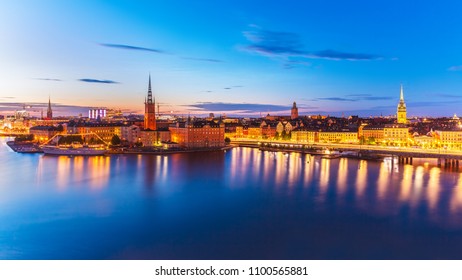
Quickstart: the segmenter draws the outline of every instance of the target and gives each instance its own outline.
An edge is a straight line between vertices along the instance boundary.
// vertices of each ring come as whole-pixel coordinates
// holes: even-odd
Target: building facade
[[[204,121],[196,121],[194,122],[189,120],[185,122],[179,122],[169,128],[171,133],[171,141],[178,143],[180,147],[185,148],[191,149],[200,148],[220,148],[225,146],[224,138],[225,132],[225,127],[223,123],[216,123],[212,121],[208,122]]]
[[[144,125],[144,129],[155,130],[157,129],[156,123],[155,110],[155,100],[152,94],[151,83],[151,77],[149,74],[148,92],[147,99],[145,100],[145,104]]]

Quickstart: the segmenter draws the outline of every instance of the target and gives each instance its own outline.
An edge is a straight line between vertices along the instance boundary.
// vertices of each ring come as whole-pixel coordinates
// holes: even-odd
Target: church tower
[[[291,109],[291,117],[292,121],[293,119],[297,119],[298,117],[298,108],[296,106],[296,102],[293,102],[293,107]]]
[[[406,105],[404,101],[403,87],[401,84],[400,95],[400,100],[397,107],[397,123],[402,124],[406,124],[407,122],[407,112]]]
[[[147,99],[145,100],[145,104],[144,125],[144,129],[156,130],[155,106],[155,101],[152,94],[151,85],[151,77],[149,74],[148,92]]]
[[[47,119],[50,120],[51,120],[53,116],[52,112],[51,103],[50,97],[49,96],[49,101],[47,111]]]

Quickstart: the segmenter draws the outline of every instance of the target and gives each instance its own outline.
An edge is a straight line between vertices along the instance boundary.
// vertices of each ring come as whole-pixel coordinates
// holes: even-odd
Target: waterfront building
[[[384,124],[383,135],[383,141],[387,143],[402,144],[400,145],[407,144],[409,141],[409,129],[406,125],[400,124],[386,124],[385,126]]]
[[[31,127],[28,132],[34,136],[34,140],[40,143],[43,143],[47,141],[60,132],[60,129],[54,126],[48,126],[42,125],[44,126],[37,126]]]
[[[261,138],[262,134],[262,132],[261,123],[257,122],[254,122],[250,123],[247,130],[248,132],[247,137],[250,138],[257,139]]]
[[[144,124],[144,129],[156,130],[157,126],[156,127],[155,106],[155,100],[152,94],[151,83],[151,76],[149,75],[148,89],[148,93],[147,98],[145,101],[145,105]]]
[[[462,131],[461,129],[451,128],[452,129],[447,129],[435,130],[434,134],[437,140],[437,142],[441,147],[445,147],[449,149],[461,149],[462,147]]]
[[[48,120],[52,120],[53,116],[53,114],[51,106],[51,101],[49,96],[49,101],[47,111],[47,118]]]
[[[401,84],[400,93],[400,100],[397,107],[397,123],[401,124],[405,124],[408,122],[407,119],[407,112],[406,105],[404,101],[404,98],[403,87]]]
[[[358,132],[356,131],[320,131],[319,134],[319,142],[322,143],[343,143],[354,144],[358,143]]]
[[[122,141],[126,141],[130,144],[135,144],[133,143],[139,142],[140,136],[140,127],[135,125],[125,125],[121,127],[121,139]]]
[[[265,139],[272,139],[276,136],[277,130],[277,122],[273,121],[266,120],[261,123],[261,137]]]
[[[296,105],[296,102],[293,102],[293,107],[291,109],[291,119],[293,120],[298,118],[298,109]]]
[[[360,126],[359,131],[359,138],[363,140],[366,143],[370,143],[381,142],[384,138],[384,125],[368,125],[364,126]]]
[[[116,135],[120,138],[122,138],[121,134],[122,128],[122,124],[112,123],[103,123],[105,124],[97,123],[85,123],[81,124],[67,125],[67,134],[85,134],[85,141],[95,137],[91,134],[97,134],[101,139],[107,143],[111,142],[113,136]]]
[[[286,134],[289,134],[293,129],[295,125],[295,123],[292,123],[288,121],[279,121],[276,127],[276,131],[280,136],[284,130]]]
[[[309,130],[305,128],[297,128],[291,131],[292,135],[291,136],[292,141],[298,142],[301,143],[312,143],[319,142],[319,132],[316,130]]]
[[[225,127],[221,122],[217,123],[213,121],[193,121],[189,120],[185,122],[178,122],[174,125],[172,125],[169,129],[171,133],[171,141],[178,143],[181,147],[186,148],[219,148],[224,147],[225,143],[224,141]]]
[[[168,130],[141,130],[140,129],[139,134],[138,142],[141,142],[144,147],[151,147],[158,146],[162,145],[163,142],[170,142],[171,136],[171,132]]]

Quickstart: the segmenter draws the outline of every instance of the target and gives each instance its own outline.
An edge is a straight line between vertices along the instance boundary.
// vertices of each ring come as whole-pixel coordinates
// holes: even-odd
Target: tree
[[[111,144],[114,145],[119,145],[121,144],[121,140],[118,135],[114,134],[111,140]]]
[[[229,137],[225,137],[224,141],[225,141],[226,144],[230,144],[231,141]]]

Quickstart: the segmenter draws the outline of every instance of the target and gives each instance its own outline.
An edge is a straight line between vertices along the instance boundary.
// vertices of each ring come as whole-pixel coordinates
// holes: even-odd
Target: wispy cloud
[[[452,66],[447,69],[449,71],[462,71],[462,65],[458,65],[456,66]]]
[[[164,54],[171,55],[173,54],[163,50],[138,46],[129,45],[121,44],[103,43],[99,43],[100,46],[120,49],[132,51],[138,51],[151,52],[159,54]],[[180,58],[186,60],[191,60],[198,61],[216,63],[218,63],[225,62],[219,59],[209,58],[193,57],[185,56],[177,56]]]
[[[62,81],[61,79],[53,78],[35,78],[36,80],[49,81]]]
[[[284,67],[289,69],[299,64],[304,65],[310,65],[305,61],[299,58],[310,58],[336,60],[343,60],[360,61],[375,60],[383,58],[382,56],[373,54],[363,53],[357,53],[340,51],[329,49],[317,51],[309,51],[305,50],[299,35],[291,32],[280,32],[265,30],[258,27],[259,26],[252,25],[253,30],[243,32],[243,36],[251,43],[242,49],[265,56],[279,58],[284,60]],[[289,59],[295,57],[300,59]]]
[[[110,80],[103,80],[87,78],[82,78],[84,79],[78,79],[78,81],[89,83],[94,83],[111,84],[117,84],[118,82]]]
[[[270,104],[244,103],[234,103],[212,102],[201,102],[193,104],[187,106],[195,108],[206,111],[224,112],[228,111],[232,111],[244,113],[253,113],[264,112],[271,111],[269,112],[281,111],[285,111],[290,110],[291,106],[278,105]]]
[[[138,51],[142,51],[158,53],[165,53],[164,51],[157,49],[142,47],[129,45],[119,44],[103,43],[98,44],[101,46],[112,48],[116,48],[120,49]]]
[[[445,94],[436,94],[436,96],[446,98],[453,98],[457,99],[462,98],[462,95]]]

